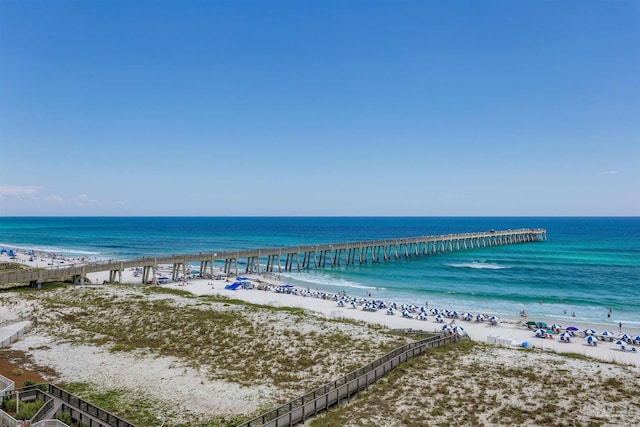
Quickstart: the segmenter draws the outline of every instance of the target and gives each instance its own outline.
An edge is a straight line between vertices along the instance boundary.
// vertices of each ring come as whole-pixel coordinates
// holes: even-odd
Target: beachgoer
[[[573,312],[572,315],[572,317],[576,317],[575,312]]]
[[[567,314],[567,310],[565,308],[564,310],[564,314],[566,315]]]
[[[621,332],[622,325],[621,321],[620,323],[619,321],[619,329]]]

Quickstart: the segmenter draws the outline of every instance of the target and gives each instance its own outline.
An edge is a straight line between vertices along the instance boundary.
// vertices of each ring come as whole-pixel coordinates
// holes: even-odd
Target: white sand
[[[386,326],[390,328],[408,328],[432,331],[441,331],[442,324],[436,323],[433,316],[429,315],[426,321],[402,318],[398,310],[395,315],[386,315],[384,309],[374,313],[345,307],[338,307],[335,301],[277,293],[271,291],[251,290],[242,289],[233,291],[223,289],[228,283],[220,280],[200,279],[191,279],[185,285],[181,283],[170,283],[162,286],[189,291],[195,295],[218,294],[261,305],[286,306],[301,308],[312,311],[327,318],[342,317]],[[577,353],[602,360],[640,366],[640,345],[636,353],[620,351],[620,347],[612,343],[599,341],[597,346],[586,345],[583,338],[577,336],[569,343],[561,342],[557,335],[552,339],[535,338],[531,330],[521,325],[528,320],[505,319],[495,326],[486,321],[482,323],[465,321],[456,319],[454,324],[462,326],[472,340],[487,343],[490,336],[503,338],[515,342],[527,342],[530,347],[554,352]],[[31,266],[48,262],[58,265],[63,259],[54,260],[36,256],[30,263],[28,255],[18,254],[19,261]],[[122,283],[141,284],[141,277],[134,277],[133,270],[123,272]],[[92,283],[100,284],[108,279],[108,272],[100,272],[87,275]],[[581,331],[590,327],[600,333],[603,326],[573,323]],[[626,328],[621,331],[612,331],[616,333],[626,333],[632,336],[640,335],[640,330]],[[250,275],[242,276],[277,285],[282,283]],[[83,259],[64,259],[65,264],[82,263]],[[5,253],[0,258],[0,262],[9,260]],[[460,312],[465,312],[465,307],[455,307]],[[0,311],[0,321],[4,320]],[[452,320],[444,318],[446,323]]]
[[[316,313],[327,318],[345,318],[383,325],[393,329],[409,328],[430,331],[441,331],[442,325],[434,320],[434,316],[429,315],[427,321],[403,318],[398,311],[393,315],[387,315],[384,310],[373,312],[364,311],[359,307],[355,309],[348,307],[339,307],[335,301],[318,298],[298,296],[254,289],[250,290],[242,289],[234,291],[224,289],[226,282],[217,280],[189,280],[187,285],[172,283],[161,286],[185,290],[197,295],[218,294],[261,305],[284,306],[302,308]],[[562,353],[576,353],[602,360],[640,366],[640,354],[620,351],[619,346],[612,343],[599,341],[597,346],[586,345],[583,338],[577,336],[569,343],[561,342],[557,335],[552,339],[535,338],[533,332],[521,323],[511,320],[503,320],[494,326],[488,322],[464,321],[456,318],[453,325],[462,326],[472,340],[487,343],[489,336],[507,338],[512,338],[508,341],[526,342],[533,348]],[[638,335],[637,331],[623,330],[630,335]],[[582,330],[590,325],[575,325]],[[445,323],[451,323],[452,319],[445,318]],[[254,275],[243,275],[247,277],[257,279]],[[602,329],[595,329],[599,334]],[[636,349],[640,352],[640,346]]]

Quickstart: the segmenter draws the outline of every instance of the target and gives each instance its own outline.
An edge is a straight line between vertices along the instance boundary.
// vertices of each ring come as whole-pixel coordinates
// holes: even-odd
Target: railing
[[[435,336],[408,344],[398,348],[373,362],[334,381],[308,393],[303,396],[240,425],[237,427],[256,427],[260,426],[269,427],[292,426],[316,414],[333,406],[365,389],[401,363],[421,354],[429,348],[438,347],[461,339],[456,335],[443,337]]]
[[[4,396],[7,392],[9,392],[13,391],[15,387],[15,382],[1,375],[0,376],[0,398]]]
[[[0,349],[5,348],[9,346],[17,341],[27,332],[31,329],[32,325],[28,324],[29,325],[26,325],[8,338],[0,342]]]
[[[31,427],[69,427],[69,426],[61,421],[57,420],[53,419],[55,420],[44,420],[36,422],[31,424]]]
[[[20,316],[19,318],[10,320],[4,320],[0,322],[0,328],[7,326],[24,321],[30,320],[34,319],[30,316]]]
[[[5,412],[1,410],[0,411],[0,424],[3,426],[15,427],[19,426],[20,422]]]
[[[47,394],[37,389],[39,393],[43,395],[45,402],[43,406],[35,413],[31,419],[32,423],[43,421],[54,406],[54,399]]]
[[[71,409],[77,408],[80,413],[84,413],[99,420],[104,425],[116,427],[134,427],[136,426],[98,407],[93,405],[86,401],[79,398],[52,384],[48,384],[48,392],[55,397],[67,403]]]

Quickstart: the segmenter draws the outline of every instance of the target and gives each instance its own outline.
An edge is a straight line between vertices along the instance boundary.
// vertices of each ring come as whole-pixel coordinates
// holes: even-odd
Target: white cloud
[[[69,202],[77,206],[84,206],[92,204],[100,204],[100,202],[96,200],[90,198],[87,194],[83,193],[75,197],[69,198]]]
[[[64,198],[58,195],[52,195],[44,198],[45,201],[49,201],[58,203],[62,203],[65,201]]]
[[[619,172],[616,170],[610,170],[603,173],[607,174],[616,174]]]
[[[31,196],[37,194],[40,187],[34,186],[7,185],[0,185],[0,196],[10,197]]]

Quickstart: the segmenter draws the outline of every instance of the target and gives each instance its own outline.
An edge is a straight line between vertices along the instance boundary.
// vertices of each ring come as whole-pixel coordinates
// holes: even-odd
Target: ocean
[[[353,296],[371,296],[381,299],[463,311],[491,313],[507,317],[517,317],[520,310],[526,310],[531,318],[553,319],[565,326],[573,322],[595,324],[614,330],[621,321],[625,327],[640,328],[640,218],[563,217],[221,217],[0,217],[0,247],[49,252],[70,256],[103,259],[121,259],[168,254],[191,253],[328,243],[520,228],[546,228],[548,241],[486,248],[373,263],[282,274],[281,279],[296,285],[333,292],[344,291]],[[606,316],[610,307],[612,311],[611,317]]]

